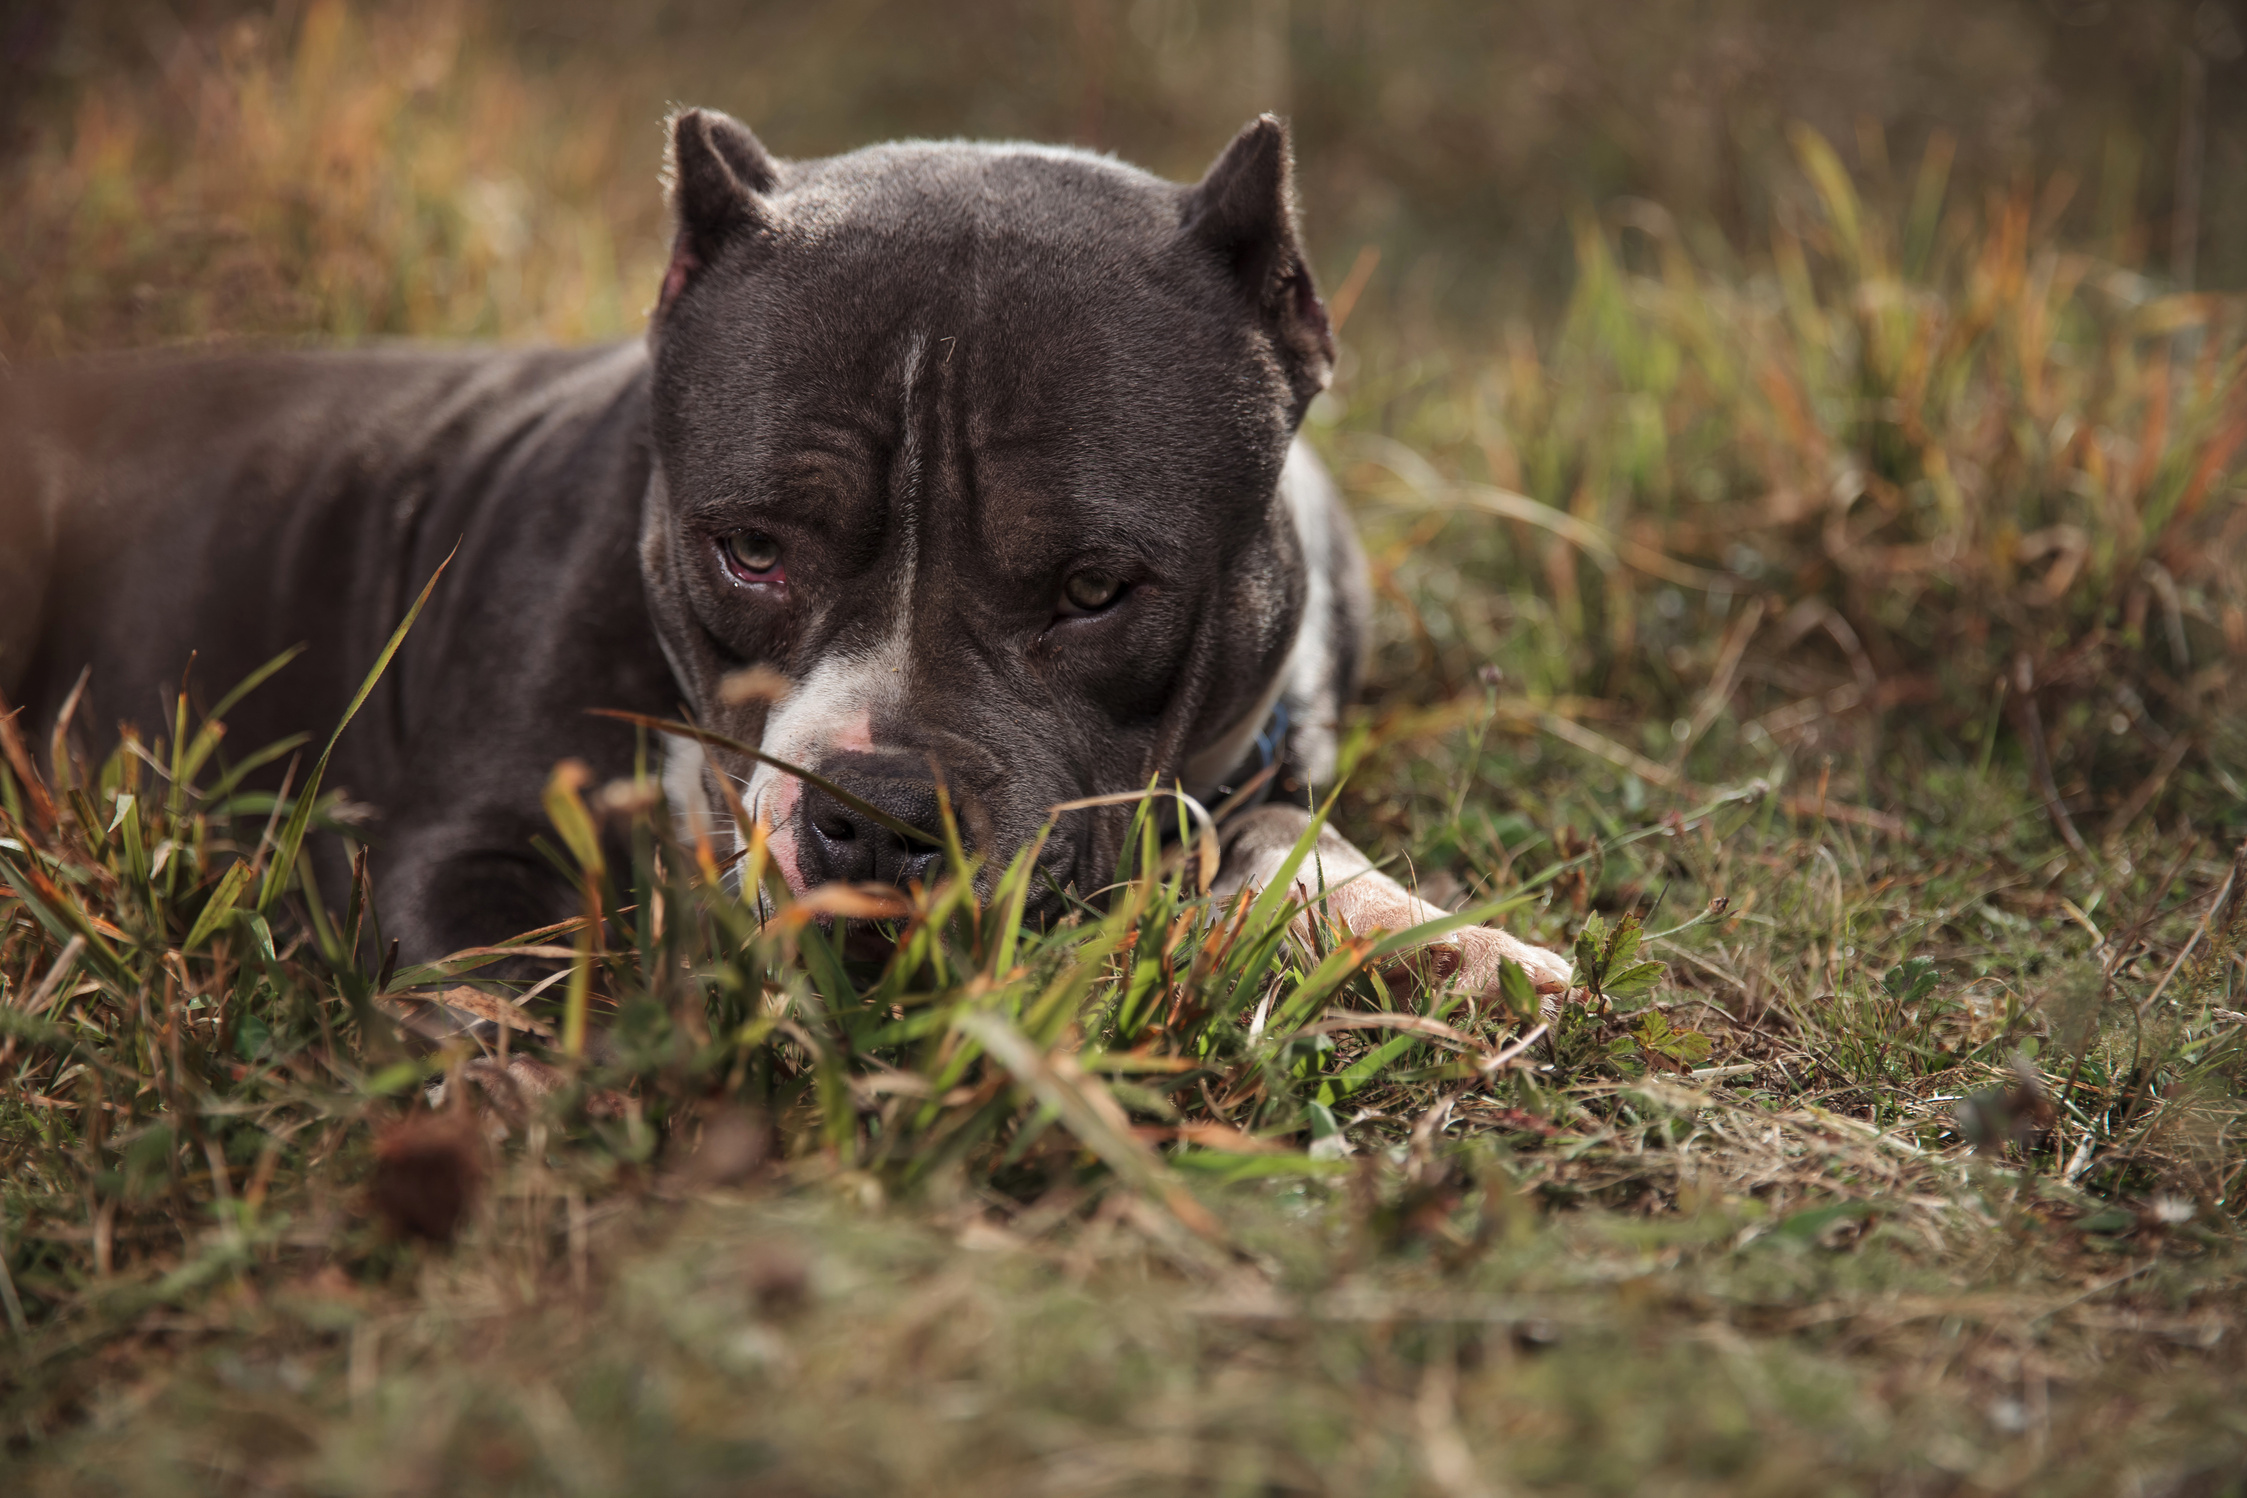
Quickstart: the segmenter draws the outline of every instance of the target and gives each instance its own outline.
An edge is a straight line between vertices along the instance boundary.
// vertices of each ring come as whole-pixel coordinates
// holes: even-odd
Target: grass
[[[855,971],[790,907],[761,926],[674,841],[645,784],[595,797],[646,849],[616,949],[588,959],[618,1053],[531,1107],[492,1086],[493,1141],[419,1100],[426,1081],[475,1075],[470,1047],[407,1055],[367,969],[380,938],[361,900],[322,918],[300,879],[280,947],[249,900],[209,917],[250,837],[229,841],[224,793],[172,795],[155,748],[62,791],[51,832],[34,810],[7,825],[11,976],[8,1007],[9,1278],[24,1319],[13,1348],[11,1458],[34,1489],[685,1489],[755,1473],[784,1490],[1277,1486],[1317,1491],[1638,1490],[1655,1475],[1685,1491],[1985,1488],[2091,1492],[2234,1472],[2244,1432],[2221,1390],[2239,1374],[2237,910],[2218,849],[2141,849],[2140,874],[2088,893],[2048,831],[1919,849],[1786,814],[1770,793],[1625,827],[1573,871],[1589,901],[1664,879],[1679,911],[1722,889],[1727,910],[1654,943],[1675,981],[1566,1011],[1548,1047],[1514,1048],[1506,1017],[1322,986],[1344,966],[1259,934],[1252,912],[1196,924],[1192,883],[1150,876],[1056,932],[1023,934],[946,883],[918,897],[897,959]],[[2118,925],[2114,993],[2088,931],[2062,922],[2067,889]],[[2201,956],[2138,1008],[2206,914]],[[1558,893],[1529,923],[1549,936],[1580,923]],[[1986,1152],[1960,1144],[1959,1102],[1976,1108]],[[135,849],[172,849],[163,871],[135,876]],[[561,840],[584,804],[560,778]]]
[[[1940,150],[1895,184],[1802,135],[1769,242],[1716,250],[1644,208],[1579,224],[1576,292],[1555,326],[1420,348],[1349,323],[1345,377],[1312,428],[1358,505],[1385,598],[1374,693],[1355,722],[1336,821],[1436,897],[1577,953],[1582,992],[1550,1019],[1420,989],[1377,943],[1291,934],[1283,899],[1215,908],[1147,829],[1107,897],[1044,932],[1021,929],[1006,880],[979,903],[964,859],[894,909],[896,956],[846,961],[821,928],[842,895],[744,904],[642,779],[604,787],[557,769],[552,846],[608,921],[530,936],[567,974],[522,1005],[505,1049],[544,1056],[560,1086],[534,1095],[477,1042],[415,1043],[399,1021],[489,957],[392,972],[364,889],[315,889],[295,839],[341,834],[313,774],[277,799],[194,712],[97,764],[10,737],[0,758],[0,1408],[11,1491],[988,1491],[2198,1493],[2239,1492],[2247,1034],[2245,306],[2183,296],[2062,242],[2055,187],[1953,202]],[[601,208],[598,165],[562,155],[530,195],[519,285],[465,242],[480,199],[467,156],[573,128],[560,106],[496,66],[415,92],[407,62],[444,36],[316,7],[289,51],[222,54],[199,163],[151,168],[128,100],[89,93],[74,146],[16,222],[6,328],[19,349],[184,331],[614,332],[640,250],[578,255]],[[256,279],[193,260],[180,303],[129,295],[139,234],[217,196]],[[630,868],[589,857],[597,818],[632,829]]]
[[[177,763],[158,745],[46,792],[11,771],[7,1028],[10,1280],[18,1305],[12,1458],[70,1491],[248,1485],[351,1490],[690,1487],[755,1470],[785,1489],[1156,1486],[1208,1479],[1351,1493],[1506,1482],[1630,1493],[1654,1474],[1708,1492],[1825,1483],[2107,1492],[2126,1480],[2230,1471],[2246,1433],[2217,1391],[2238,1374],[2238,911],[2220,849],[2139,849],[2138,874],[2089,891],[2047,828],[1917,847],[1786,814],[1775,792],[1623,824],[1583,861],[1545,860],[1536,931],[1575,928],[1567,875],[1592,903],[1665,880],[1670,910],[1731,903],[1648,947],[1676,965],[1672,983],[1567,1009],[1546,1048],[1507,1045],[1520,1023],[1333,979],[1363,954],[1293,948],[1278,908],[1196,922],[1192,881],[1157,873],[1052,933],[1023,933],[952,880],[918,896],[896,959],[853,971],[795,906],[762,925],[675,840],[648,784],[584,799],[558,776],[559,842],[581,815],[632,817],[645,855],[618,916],[625,940],[587,963],[618,1055],[602,1065],[556,1056],[570,1083],[540,1106],[491,1087],[495,1142],[419,1102],[424,1082],[475,1075],[471,1047],[408,1055],[382,1002],[442,975],[368,972],[380,935],[359,898],[326,915],[299,876],[279,947],[234,870],[279,820],[269,800],[228,806],[224,771],[196,792],[195,738]],[[2206,914],[2200,960],[2138,1007]],[[2123,929],[2099,946],[2060,909],[2072,897]],[[1987,1152],[1960,1146],[1959,1100],[1977,1107]],[[481,1178],[458,1222],[442,1221],[448,1191]]]

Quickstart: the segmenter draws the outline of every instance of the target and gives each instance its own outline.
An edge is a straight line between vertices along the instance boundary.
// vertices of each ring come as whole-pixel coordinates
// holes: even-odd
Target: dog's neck
[[[1243,769],[1261,768],[1247,766],[1247,759],[1270,724],[1288,686],[1296,674],[1296,655],[1302,650],[1306,631],[1299,621],[1293,642],[1253,707],[1215,742],[1189,758],[1180,779],[1188,794],[1205,803],[1227,786],[1239,783]],[[1282,746],[1277,743],[1270,746],[1275,756]]]

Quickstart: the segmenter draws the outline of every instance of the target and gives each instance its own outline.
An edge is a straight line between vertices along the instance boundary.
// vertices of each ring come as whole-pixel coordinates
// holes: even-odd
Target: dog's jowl
[[[449,553],[452,566],[330,770],[369,811],[379,907],[409,962],[504,938],[575,914],[574,893],[531,847],[551,766],[574,755],[605,777],[630,771],[636,733],[593,709],[678,714],[840,785],[848,802],[720,748],[673,766],[676,799],[718,809],[733,795],[770,826],[773,858],[791,885],[919,879],[934,855],[852,804],[933,829],[940,783],[992,867],[1032,839],[1059,803],[1165,780],[1210,803],[1251,779],[1303,788],[1332,775],[1336,714],[1354,691],[1367,599],[1361,556],[1331,483],[1294,434],[1332,368],[1333,340],[1296,230],[1285,129],[1269,116],[1246,127],[1196,185],[1179,186],[1085,152],[1018,146],[900,143],[817,161],[780,161],[729,117],[687,110],[671,126],[676,240],[645,343],[585,351],[367,352],[93,361],[13,374],[0,389],[0,687],[43,742],[84,677],[68,730],[93,741],[125,721],[168,729],[164,699],[183,680],[219,691],[293,645],[305,651],[231,714],[232,742],[246,746],[330,728],[417,590]],[[1395,929],[1438,915],[1329,834],[1317,859],[1335,918],[1354,930]],[[1116,864],[1128,808],[1066,812],[1041,850],[1043,890],[1098,890]],[[1267,880],[1307,825],[1298,790],[1233,821],[1220,888]],[[1510,955],[1548,992],[1566,982],[1566,962],[1492,930],[1455,932],[1434,969],[1483,986]]]

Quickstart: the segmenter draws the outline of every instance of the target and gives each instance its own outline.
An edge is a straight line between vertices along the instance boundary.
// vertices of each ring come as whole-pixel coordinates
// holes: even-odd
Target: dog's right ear
[[[755,229],[766,217],[765,197],[778,186],[780,166],[748,128],[720,111],[686,108],[670,117],[665,180],[677,223],[672,257],[663,282],[658,314],[667,309],[695,274],[716,259],[729,240]]]
[[[1297,227],[1292,160],[1286,126],[1278,117],[1265,113],[1242,130],[1183,201],[1187,233],[1224,265],[1259,313],[1273,339],[1294,392],[1294,419],[1300,420],[1311,399],[1330,382],[1336,354],[1326,310],[1318,295]]]

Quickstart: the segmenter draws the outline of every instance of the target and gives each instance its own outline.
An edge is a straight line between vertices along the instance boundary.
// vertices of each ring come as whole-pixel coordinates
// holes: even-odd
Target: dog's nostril
[[[831,841],[850,841],[856,837],[856,828],[851,820],[841,815],[831,815],[815,820],[815,829],[825,838]]]

